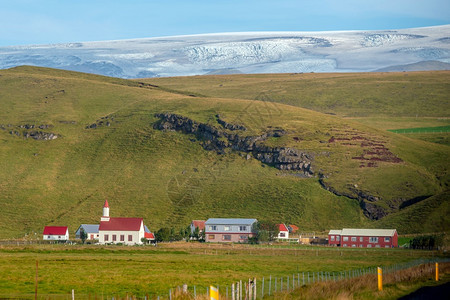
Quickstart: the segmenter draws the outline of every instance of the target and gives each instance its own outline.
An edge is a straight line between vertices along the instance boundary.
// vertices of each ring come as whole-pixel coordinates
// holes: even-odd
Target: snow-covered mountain
[[[383,31],[300,32],[260,32],[209,34],[126,40],[40,45],[0,47],[0,68],[8,68],[21,65],[31,65],[65,69],[126,78],[232,73],[337,72],[370,71],[397,65],[411,64],[430,60],[450,63],[450,25],[431,27]]]

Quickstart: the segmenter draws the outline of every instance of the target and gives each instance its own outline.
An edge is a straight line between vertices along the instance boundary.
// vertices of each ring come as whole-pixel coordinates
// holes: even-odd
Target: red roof
[[[143,225],[143,219],[141,218],[110,218],[109,221],[102,221],[100,222],[99,231],[103,230],[104,231],[139,231],[141,228],[142,223]]]
[[[297,232],[299,229],[300,228],[295,225],[291,224],[289,224],[290,229],[291,228],[293,233]]]
[[[109,205],[107,199],[105,199],[104,207],[108,207],[109,209]]]
[[[45,226],[44,229],[43,235],[64,235],[67,233],[68,227],[66,226]]]
[[[152,233],[145,232],[144,235],[145,238],[152,240],[156,239],[155,238],[154,234]]]
[[[198,227],[200,231],[201,230],[204,230],[205,228],[205,222],[207,221],[203,220],[194,220],[192,221],[194,228]]]
[[[289,231],[285,224],[278,224],[279,230],[280,231]]]

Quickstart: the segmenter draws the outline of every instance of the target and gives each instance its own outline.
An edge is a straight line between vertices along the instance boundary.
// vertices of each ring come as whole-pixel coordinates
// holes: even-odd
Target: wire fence
[[[260,278],[253,278],[246,280],[239,280],[227,285],[217,285],[212,282],[212,285],[218,289],[220,294],[220,299],[230,299],[234,300],[245,299],[262,299],[267,296],[274,296],[274,294],[281,292],[289,292],[301,287],[321,282],[327,282],[348,280],[371,274],[377,274],[377,266],[372,266],[366,268],[352,269],[341,271],[308,271],[291,273],[283,276],[275,275],[270,275]],[[119,300],[123,299],[130,300],[138,300],[195,299],[209,299],[209,286],[190,286],[184,285],[169,289],[166,293],[141,293],[138,295],[132,293],[126,294],[78,294],[75,290],[66,294],[38,294],[36,298],[34,294],[0,294],[0,299],[52,299],[58,300],[85,299]],[[450,262],[450,258],[434,258],[430,259],[421,259],[415,260],[405,263],[382,266],[383,274],[388,274],[425,264],[432,263],[445,263]]]

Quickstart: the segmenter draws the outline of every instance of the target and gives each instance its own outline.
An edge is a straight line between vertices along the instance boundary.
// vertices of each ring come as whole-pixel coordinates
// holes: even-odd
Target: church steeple
[[[101,217],[101,221],[109,221],[110,217],[109,216],[109,205],[107,199],[106,199],[104,204],[103,211],[103,216]]]

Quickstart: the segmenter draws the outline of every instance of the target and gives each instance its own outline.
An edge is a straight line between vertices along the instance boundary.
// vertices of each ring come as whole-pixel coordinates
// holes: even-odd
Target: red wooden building
[[[330,230],[328,237],[328,244],[340,247],[375,248],[391,248],[398,247],[398,235],[396,229],[344,229],[340,230]]]

